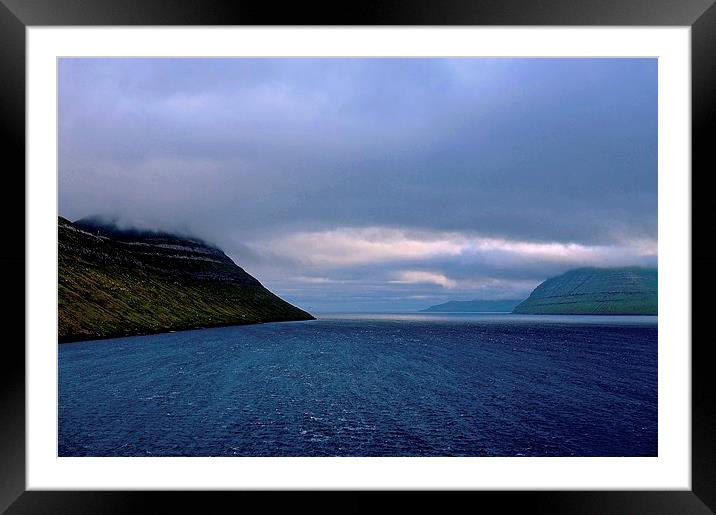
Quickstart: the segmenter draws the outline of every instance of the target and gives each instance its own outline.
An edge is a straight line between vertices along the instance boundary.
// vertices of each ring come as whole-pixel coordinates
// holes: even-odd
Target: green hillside
[[[548,279],[537,287],[528,298],[516,307],[513,312],[525,314],[592,314],[633,315],[637,314],[656,315],[658,310],[658,274],[656,269],[631,267],[629,268],[583,268],[570,271],[560,276]]]
[[[58,225],[58,334],[61,342],[216,326],[281,321],[314,319],[310,314],[286,302],[272,293],[237,265],[219,249],[196,239],[161,233],[123,231],[86,222],[74,224],[59,216]]]

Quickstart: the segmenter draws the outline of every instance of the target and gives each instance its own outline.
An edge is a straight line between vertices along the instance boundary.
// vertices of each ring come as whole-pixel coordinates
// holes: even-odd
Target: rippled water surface
[[[64,456],[141,456],[152,455],[233,456],[653,456],[657,454],[657,317],[554,316],[454,314],[322,315],[316,321],[219,328],[61,345],[59,349],[59,455]]]

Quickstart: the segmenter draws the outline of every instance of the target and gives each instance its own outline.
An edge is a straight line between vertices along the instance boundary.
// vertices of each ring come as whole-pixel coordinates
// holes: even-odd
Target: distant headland
[[[532,314],[584,314],[607,315],[658,315],[658,273],[656,268],[625,267],[624,268],[582,268],[569,271],[557,277],[548,279],[538,286],[525,301],[514,308],[513,313]]]
[[[528,298],[522,301],[498,300],[451,301],[424,309],[423,312],[510,312],[518,314],[612,315],[658,315],[658,273],[657,268],[623,267],[621,268],[581,268],[569,271],[559,276],[548,279],[535,288]]]
[[[470,312],[510,312],[523,301],[520,299],[518,300],[481,300],[459,301],[450,301],[423,309],[421,312],[461,312],[465,313]]]

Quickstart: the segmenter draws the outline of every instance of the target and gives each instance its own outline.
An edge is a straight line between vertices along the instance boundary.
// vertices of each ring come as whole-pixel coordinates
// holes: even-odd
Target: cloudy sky
[[[96,214],[116,218],[123,224],[192,233],[217,244],[241,266],[286,300],[313,311],[415,310],[448,300],[524,298],[542,280],[577,266],[655,265],[657,252],[657,64],[656,59],[479,59],[61,59],[59,67],[59,211],[72,220]]]

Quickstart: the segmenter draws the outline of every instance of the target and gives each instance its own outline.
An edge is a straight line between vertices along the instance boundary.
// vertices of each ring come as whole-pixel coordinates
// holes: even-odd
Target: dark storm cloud
[[[520,288],[573,265],[602,263],[641,264],[655,259],[657,196],[657,63],[651,59],[63,59],[60,63],[60,213],[72,219],[99,213],[118,217],[130,224],[192,231],[214,241],[280,293],[293,289],[298,303],[314,293],[351,296],[369,282],[359,272],[369,266],[376,288],[362,296],[368,300],[452,294],[489,294],[477,287],[493,279],[494,294]],[[365,256],[364,260],[341,262],[342,252]],[[385,254],[381,245],[404,251]],[[507,244],[485,244],[485,239],[500,240]]]

